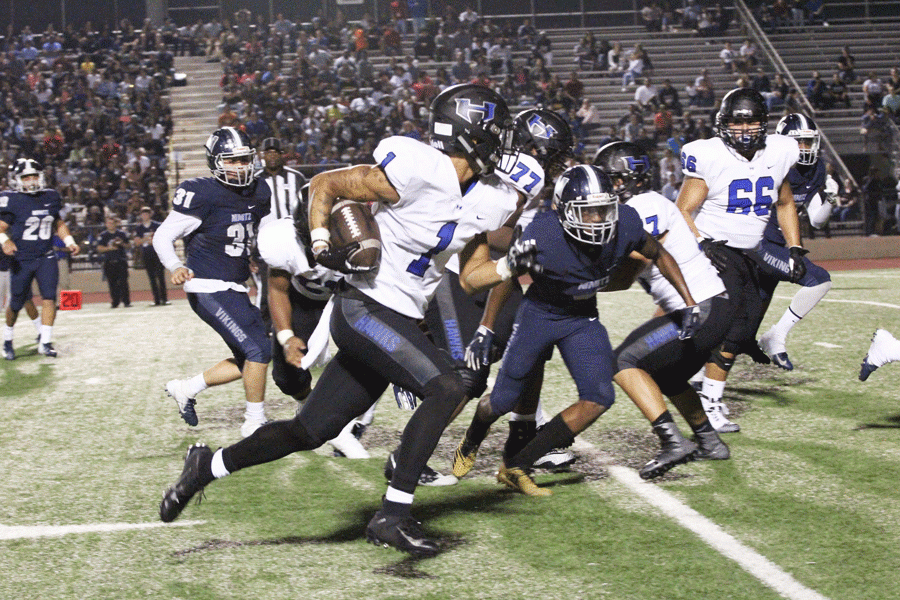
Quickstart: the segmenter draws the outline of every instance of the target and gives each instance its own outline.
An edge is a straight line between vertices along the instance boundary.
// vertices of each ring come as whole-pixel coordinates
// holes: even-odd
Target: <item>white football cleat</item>
[[[251,435],[260,427],[269,421],[263,416],[261,419],[245,414],[245,420],[241,428],[241,435],[245,438]]]
[[[176,401],[177,407],[181,418],[190,426],[196,426],[198,423],[198,417],[195,410],[195,398],[190,398],[184,390],[185,380],[174,379],[167,382],[165,387],[166,393]]]
[[[726,407],[721,400],[711,400],[702,394],[700,394],[701,402],[712,427],[719,433],[730,433],[740,431],[740,426],[730,421],[725,415]]]
[[[793,365],[788,356],[785,343],[785,339],[775,333],[774,329],[770,329],[760,337],[758,344],[759,348],[770,358],[775,365],[785,370],[790,371],[794,369]]]
[[[872,336],[872,341],[868,351],[861,365],[859,376],[859,381],[866,381],[871,374],[882,365],[895,361],[894,350],[900,346],[900,342],[890,333],[886,330],[882,329],[877,329]]]
[[[335,451],[336,456],[342,456],[351,459],[365,459],[370,458],[370,454],[362,445],[353,432],[354,426],[358,424],[355,419],[346,425],[338,436],[329,441]]]

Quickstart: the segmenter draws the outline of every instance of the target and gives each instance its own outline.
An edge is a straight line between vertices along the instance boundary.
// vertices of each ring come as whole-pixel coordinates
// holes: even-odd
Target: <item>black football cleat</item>
[[[722,440],[716,431],[703,433],[699,432],[695,433],[694,439],[699,447],[694,455],[694,460],[726,460],[730,458],[730,449]]]
[[[177,518],[194,495],[201,493],[205,486],[214,480],[210,467],[213,454],[212,450],[204,444],[196,444],[189,447],[185,458],[183,471],[177,482],[165,491],[159,510],[160,518],[163,522],[172,522]]]
[[[419,556],[434,556],[439,552],[439,546],[435,541],[427,538],[421,528],[420,523],[410,516],[400,517],[384,515],[380,510],[371,520],[366,529],[366,537],[368,542],[386,547],[392,547],[400,551]]]
[[[697,444],[684,438],[674,423],[670,422],[654,426],[653,431],[661,438],[661,451],[639,471],[640,478],[647,480],[661,476],[677,465],[686,463],[694,459],[694,455],[698,448]]]

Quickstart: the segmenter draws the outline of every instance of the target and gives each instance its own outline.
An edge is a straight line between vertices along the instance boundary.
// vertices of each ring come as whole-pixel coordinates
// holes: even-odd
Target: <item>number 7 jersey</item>
[[[742,249],[754,248],[759,243],[779,195],[779,190],[790,169],[799,159],[799,147],[795,140],[787,136],[771,134],[766,137],[765,147],[757,152],[749,161],[738,154],[718,137],[690,142],[683,147],[681,156],[683,172],[688,177],[696,177],[704,180],[709,190],[707,197],[694,217],[695,225],[703,236],[717,240],[726,240],[729,246]]]

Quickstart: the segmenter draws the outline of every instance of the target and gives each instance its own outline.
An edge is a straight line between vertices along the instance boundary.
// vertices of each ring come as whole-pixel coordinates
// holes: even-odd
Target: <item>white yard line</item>
[[[820,301],[823,302],[841,303],[852,304],[858,304],[881,307],[900,309],[900,305],[880,302],[857,300],[835,299],[825,298]],[[775,298],[789,300],[793,299],[793,296],[784,296],[776,295]]]
[[[613,478],[633,492],[687,529],[694,533],[716,551],[735,562],[746,571],[785,598],[792,600],[829,600],[824,596],[801,584],[788,573],[751,548],[741,543],[715,523],[680,501],[674,496],[657,485],[643,481],[633,469],[609,464],[608,469]]]
[[[183,527],[203,524],[206,521],[182,521],[169,524],[160,522],[150,523],[102,523],[82,525],[42,526],[10,526],[0,525],[0,540],[30,539],[42,537],[56,537],[70,534],[99,533],[113,532],[131,530],[138,530],[172,526]]]
[[[792,600],[828,600],[828,598],[801,584],[788,573],[748,546],[743,544],[712,521],[699,513],[659,486],[641,479],[635,470],[613,464],[611,458],[605,464],[611,476],[621,484],[685,528],[694,533],[716,551],[735,562],[743,569],[785,598]],[[597,450],[596,446],[577,437],[573,450]]]

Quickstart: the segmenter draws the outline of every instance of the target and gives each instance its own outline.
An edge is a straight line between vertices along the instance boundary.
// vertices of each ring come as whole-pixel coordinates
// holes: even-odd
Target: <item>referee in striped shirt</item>
[[[261,147],[263,162],[263,169],[258,173],[258,177],[265,180],[271,191],[271,212],[260,221],[260,229],[269,223],[280,218],[293,216],[293,211],[299,202],[301,190],[307,181],[303,174],[296,170],[285,166],[281,141],[277,138],[271,137],[263,140]],[[255,251],[254,259],[259,268],[258,273],[258,304],[261,310],[266,325],[271,327],[271,318],[269,314],[267,300],[267,280],[268,268]]]

